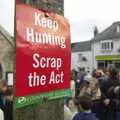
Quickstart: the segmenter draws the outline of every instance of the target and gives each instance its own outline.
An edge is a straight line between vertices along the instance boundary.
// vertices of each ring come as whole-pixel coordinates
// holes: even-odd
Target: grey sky
[[[0,0],[0,25],[2,25],[13,37],[14,31],[14,7],[15,3],[14,0]]]
[[[120,6],[120,0],[64,0],[65,2],[65,16],[69,19],[71,26],[71,34],[72,42],[76,42],[88,40],[93,37],[93,28],[96,26],[98,26],[99,31],[101,31],[103,30],[114,22],[116,21],[120,21],[120,15],[119,13],[120,9],[119,4]]]
[[[110,25],[115,21],[119,21],[120,19],[120,15],[119,13],[120,9],[119,4],[120,6],[120,0],[64,0],[65,4],[65,16],[69,19],[71,26],[71,32],[72,42],[77,42],[81,41],[88,40],[92,37],[93,37],[93,29],[97,24],[99,31],[105,30],[104,29]],[[12,36],[14,32],[14,0],[0,0],[0,15],[1,15],[0,19],[0,23]]]

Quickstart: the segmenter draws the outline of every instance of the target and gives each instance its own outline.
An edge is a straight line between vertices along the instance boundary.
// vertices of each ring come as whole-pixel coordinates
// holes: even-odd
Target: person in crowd
[[[117,79],[118,79],[120,85],[120,71],[118,71],[117,75]]]
[[[102,94],[100,89],[99,80],[95,79],[97,78],[92,78],[89,82],[89,83],[86,93],[87,91],[87,95],[91,97],[92,101],[92,104],[91,109],[94,114],[95,112],[96,117],[100,119],[101,115],[100,109],[101,109]]]
[[[111,87],[110,87],[107,94],[107,98],[105,98],[104,102],[105,108],[104,106],[105,111],[105,115],[103,116],[105,116],[105,120],[119,120],[120,116],[120,86],[114,86],[116,87],[113,86]]]
[[[4,114],[1,108],[0,110],[0,120],[4,120]]]
[[[115,115],[116,120],[119,120],[120,118],[120,86],[116,86],[115,88],[114,86],[113,93],[113,97],[112,98],[114,99],[111,99],[111,103],[113,104],[114,108],[113,110],[116,112]]]
[[[87,91],[89,84],[88,83],[85,83],[81,84],[81,85],[78,92],[77,91],[76,97],[81,97],[79,96],[87,95]]]
[[[89,82],[89,85],[86,92],[87,92],[87,96],[88,94],[92,99],[93,100],[100,99],[101,97],[101,93],[100,89],[99,82],[96,78],[92,78]]]
[[[0,109],[4,110],[5,102],[5,97],[4,97],[6,90],[7,92],[8,87],[6,82],[4,81],[0,81]]]
[[[90,71],[87,71],[86,75],[84,77],[84,82],[89,83],[89,81],[92,77],[90,73]]]
[[[72,113],[69,108],[65,105],[64,106],[64,120],[72,120],[72,116],[73,118]]]
[[[82,82],[82,74],[80,70],[77,75],[76,84],[76,88],[77,90],[80,86]]]
[[[92,101],[91,106],[91,112],[95,114],[96,117],[100,120],[120,120],[120,72],[114,68],[112,67],[108,67],[110,68],[100,69],[94,70],[91,75],[92,76],[91,79],[88,80],[86,76],[83,76],[86,74],[83,74],[82,70],[79,72],[77,77],[79,81],[77,88],[75,92],[75,98],[76,98],[84,96],[88,96],[90,97]],[[75,117],[74,116],[74,120],[81,120],[81,118]],[[83,82],[86,80],[88,82]]]
[[[91,106],[92,102],[89,96],[82,96],[78,98],[77,99],[77,103],[79,112],[73,117],[73,120],[98,120],[95,115],[95,114],[91,112]]]
[[[96,71],[98,71],[94,68],[93,67],[92,76],[92,77],[96,78]]]
[[[79,71],[77,74],[77,78],[75,84],[75,90],[76,88],[75,93],[75,97],[79,91],[79,89],[81,85],[83,82],[83,76],[80,68]]]
[[[13,120],[13,112],[12,114],[13,108],[12,110],[13,106],[13,93],[11,89],[8,89],[5,94],[6,103],[5,104],[4,110],[5,120]]]
[[[77,109],[75,105],[74,99],[72,98],[68,98],[66,102],[66,106],[68,107],[72,114],[72,118],[77,112]]]
[[[76,88],[79,89],[80,85],[83,83],[85,75],[86,75],[85,68],[79,68],[79,70],[77,76],[76,84]]]
[[[78,72],[77,71],[73,69],[72,72],[73,79],[76,81],[77,80],[77,76]]]
[[[101,91],[104,93],[104,85],[107,83],[108,83],[108,80],[109,80],[109,75],[110,73],[106,70],[106,73],[104,69],[104,72],[103,72],[103,70],[98,70],[96,71],[96,76],[95,76],[96,79],[98,79]],[[105,73],[104,72],[105,72]]]
[[[101,86],[101,90],[104,96],[102,110],[103,112],[102,116],[103,116],[101,120],[116,120],[116,113],[120,113],[116,111],[117,108],[115,100],[116,102],[116,100],[119,101],[117,97],[116,99],[116,92],[113,90],[115,90],[118,85],[119,87],[119,82],[117,77],[117,73],[118,73],[116,69],[112,68],[111,68],[106,72],[108,73],[105,73],[107,77],[107,79],[103,82],[102,82]]]
[[[117,70],[114,68],[113,68],[109,70],[110,74],[109,72],[109,79],[103,84],[102,85],[102,89],[101,89],[104,95],[107,96],[108,90],[112,87],[116,87],[114,86],[120,85],[119,81],[117,76],[118,74]]]
[[[76,106],[75,106],[73,98],[72,99],[71,97],[67,99],[65,104],[64,107],[64,120],[72,120],[73,117],[77,112]]]
[[[120,86],[118,86],[114,89],[115,97],[115,104],[116,108],[115,106],[116,110],[115,108],[116,114],[116,120],[119,120],[120,118]]]
[[[110,76],[109,68],[105,69],[104,70],[105,79],[108,80]]]
[[[76,97],[75,96],[75,81],[73,77],[73,74],[71,74],[71,75],[70,88],[72,94],[72,98]]]

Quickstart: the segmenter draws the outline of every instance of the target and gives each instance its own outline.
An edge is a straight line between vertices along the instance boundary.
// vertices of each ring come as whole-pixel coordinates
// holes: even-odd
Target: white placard
[[[13,86],[13,73],[7,73],[7,76],[8,86]]]

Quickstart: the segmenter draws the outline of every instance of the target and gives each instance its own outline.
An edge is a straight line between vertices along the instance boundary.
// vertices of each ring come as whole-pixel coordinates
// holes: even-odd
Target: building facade
[[[116,22],[114,23],[103,31],[104,32],[98,33],[100,32],[94,32],[94,38],[86,42],[89,42],[91,47],[87,46],[92,49],[82,51],[84,50],[80,48],[84,48],[85,50],[84,44],[83,42],[77,43],[76,44],[72,49],[72,69],[77,69],[79,67],[84,67],[87,71],[89,67],[91,72],[93,68],[104,68],[108,67],[113,66],[119,69],[120,69],[120,22]],[[87,60],[86,63],[82,61],[79,60],[80,59],[79,54],[82,54],[82,56],[85,56]],[[77,49],[78,47],[79,49],[78,51]],[[79,45],[81,44],[82,46]],[[79,63],[77,62],[79,61]],[[77,48],[76,47],[77,45]],[[77,57],[74,57],[75,56]]]
[[[0,80],[6,80],[6,76],[8,72],[10,72],[14,73],[15,68],[14,70],[15,64],[14,66],[15,62],[14,63],[15,59],[15,45],[14,45],[15,43],[13,38],[1,25],[0,27]]]
[[[72,53],[71,58],[72,56],[71,60],[72,58],[71,63],[71,68],[77,70],[80,68],[81,70],[83,68],[89,71],[89,70],[93,69],[91,68],[92,66],[92,62],[91,55],[92,57],[91,46],[91,41],[86,41],[84,42],[76,43],[72,49]]]

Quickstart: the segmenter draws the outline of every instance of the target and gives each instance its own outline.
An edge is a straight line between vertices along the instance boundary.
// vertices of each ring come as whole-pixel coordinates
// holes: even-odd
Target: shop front
[[[120,55],[109,55],[105,56],[96,56],[97,66],[99,68],[105,68],[113,66],[114,67],[118,69],[120,69]]]

